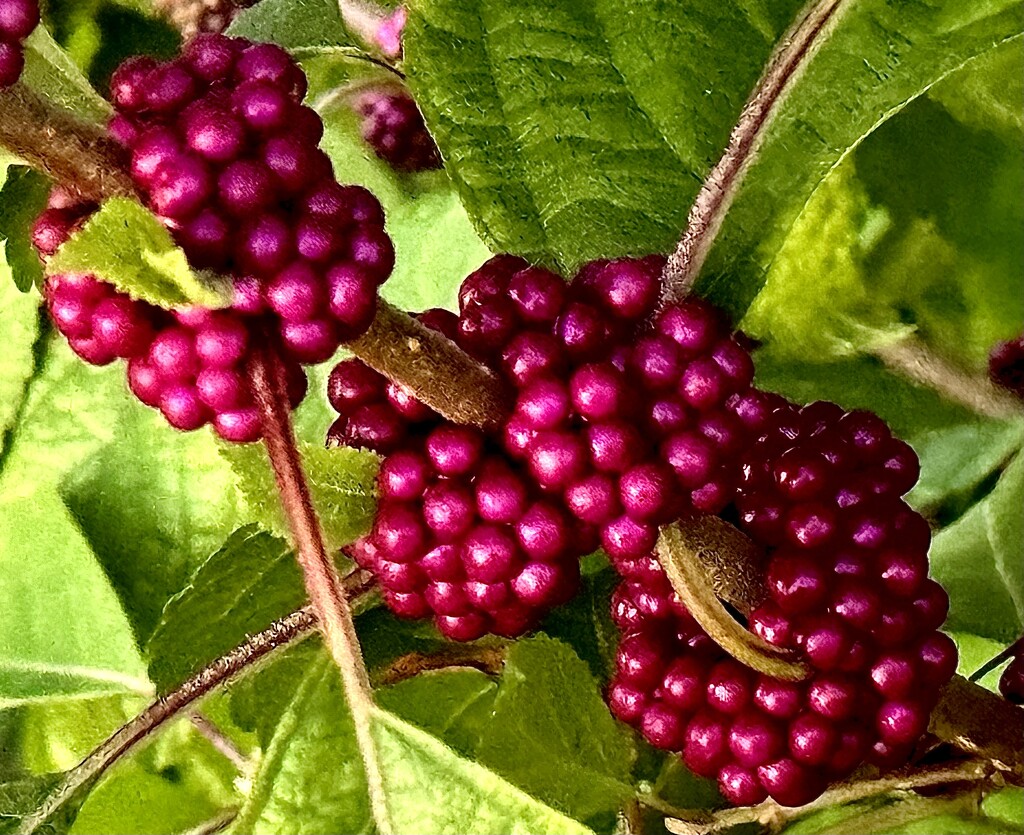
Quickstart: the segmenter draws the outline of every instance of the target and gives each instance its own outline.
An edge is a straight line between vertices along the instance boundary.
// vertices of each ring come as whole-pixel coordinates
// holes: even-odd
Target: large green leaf
[[[770,15],[755,3],[645,3],[639,7],[580,0],[510,6],[489,0],[429,0],[414,7],[406,42],[410,79],[471,216],[492,246],[572,267],[590,258],[669,249],[680,234],[691,198],[718,155],[769,50],[797,10],[795,4],[775,4]],[[991,0],[966,10],[955,0],[897,7],[881,0],[843,4],[837,19],[767,124],[761,149],[710,259],[701,290],[736,313],[742,312],[763,282],[764,272],[799,212],[830,168],[879,124],[950,71],[1021,31],[1020,0]]]
[[[111,438],[124,410],[139,407],[128,403],[118,374],[108,369],[89,369],[60,342],[52,339],[40,348],[41,356],[0,466],[0,610],[6,614],[0,621],[0,703],[11,704],[62,696],[151,691],[125,615],[92,553],[57,494],[57,484],[62,475]]]
[[[131,296],[165,308],[193,304],[208,307],[225,307],[231,303],[230,286],[226,280],[208,273],[198,275],[191,270],[184,252],[175,245],[167,228],[137,201],[127,198],[113,198],[104,202],[100,209],[90,217],[83,227],[71,235],[47,264],[49,274],[72,272],[92,273]]]
[[[313,501],[320,517],[328,547],[334,549],[351,542],[369,529],[375,504],[373,484],[378,465],[377,457],[365,452],[347,449],[324,449],[322,439],[317,445],[300,441],[299,446]],[[289,528],[281,507],[267,453],[263,446],[252,445],[244,446],[219,444],[220,452],[231,464],[238,476],[238,484],[247,502],[251,518],[275,533],[286,537],[289,533]]]
[[[208,432],[183,433],[171,431],[159,413],[135,405],[117,427],[115,437],[68,474],[61,486],[61,495],[111,581],[134,628],[139,647],[146,644],[168,600],[185,586],[190,574],[245,520],[245,505],[235,486],[235,475],[216,452],[216,446]]]
[[[409,79],[465,205],[485,240],[491,247],[570,268],[593,257],[668,250],[677,239],[698,186],[725,144],[729,131],[773,44],[799,6],[794,0],[770,5],[754,2],[650,2],[628,5],[598,0],[565,0],[509,4],[494,0],[431,0],[413,5],[405,41]]]
[[[510,649],[494,704],[492,720],[487,724],[477,752],[477,759],[536,797],[580,820],[613,823],[617,812],[632,791],[631,769],[635,755],[631,735],[609,714],[598,685],[584,662],[566,645],[543,636],[516,642]]]
[[[256,526],[246,526],[233,533],[225,543],[196,570],[186,587],[168,601],[147,645],[150,673],[159,690],[166,691],[183,682],[188,676],[245,640],[247,636],[300,607],[306,598],[300,572],[290,547],[283,540],[259,531]]]
[[[338,673],[321,650],[316,662],[309,666],[291,705],[285,710],[267,750],[249,798],[232,830],[241,833],[370,832],[372,827],[361,760],[354,743],[354,730],[342,696]],[[515,832],[584,833],[589,830],[538,802],[485,768],[461,757],[434,737],[389,712],[376,711],[374,733],[383,767],[386,801],[395,831],[446,833],[485,832],[497,834]],[[441,719],[436,706],[423,705],[417,710],[420,722],[429,723]],[[406,695],[417,696],[415,688]]]

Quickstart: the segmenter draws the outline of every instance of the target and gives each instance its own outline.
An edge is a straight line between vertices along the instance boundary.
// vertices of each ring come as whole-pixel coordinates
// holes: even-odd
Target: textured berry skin
[[[1024,334],[1013,339],[1000,343],[993,348],[989,357],[989,373],[991,380],[1024,400]]]
[[[426,127],[423,117],[411,96],[406,91],[390,89],[372,90],[361,93],[355,103],[355,109],[362,120],[361,132],[364,139],[377,156],[399,171],[416,172],[440,168],[442,164],[440,154]]]
[[[49,281],[47,291],[52,317],[78,354],[96,365],[127,358],[130,389],[145,403],[161,410],[171,425],[186,431],[208,424],[226,441],[249,442],[261,437],[260,421],[246,379],[250,345],[270,338],[282,349],[293,408],[304,397],[307,383],[300,366],[329,360],[341,342],[364,333],[375,315],[378,288],[392,272],[394,253],[379,202],[363,188],[338,184],[327,156],[318,148],[323,126],[314,112],[301,104],[306,78],[288,54],[278,47],[215,35],[199,35],[186,43],[179,58],[160,64],[149,58],[129,59],[113,75],[110,87],[115,110],[110,132],[129,152],[132,179],[152,210],[166,222],[194,266],[232,276],[236,293],[232,306],[222,311],[195,309],[164,312],[104,288],[81,296],[78,278],[63,276]],[[49,257],[91,207],[53,206],[39,220],[33,237],[41,256]],[[377,438],[396,428],[386,421],[363,420],[362,432]]]
[[[927,578],[928,525],[900,499],[917,478],[916,459],[877,417],[821,402],[800,409],[776,397],[752,390],[730,399],[728,409],[754,439],[745,452],[737,498],[728,513],[755,542],[768,550],[766,602],[750,614],[749,627],[770,643],[801,651],[814,672],[805,682],[777,681],[744,668],[714,645],[686,612],[653,557],[616,564],[624,577],[612,600],[612,617],[623,633],[616,674],[608,690],[608,705],[619,718],[637,727],[654,746],[678,752],[691,771],[716,779],[724,796],[734,804],[757,803],[768,795],[783,805],[803,805],[821,793],[828,782],[846,777],[865,760],[886,770],[904,762],[924,730],[938,690],[956,672],[957,652],[952,640],[937,631],[949,603],[940,587]],[[700,328],[690,327],[696,343]]]
[[[18,80],[24,67],[24,55],[22,43],[39,23],[40,15],[38,0],[0,0],[0,90],[10,87]]]

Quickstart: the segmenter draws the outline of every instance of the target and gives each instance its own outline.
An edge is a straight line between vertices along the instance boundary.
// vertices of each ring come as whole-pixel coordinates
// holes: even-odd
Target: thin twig
[[[383,69],[403,80],[407,79],[406,74],[388,61],[367,52],[357,47],[341,46],[313,46],[311,47],[301,47],[290,50],[291,55],[297,59],[335,56],[343,59],[354,60],[370,63]]]
[[[21,83],[0,92],[0,145],[58,182],[69,186],[88,199],[135,195],[135,189],[124,165],[125,161],[123,151],[108,138],[101,127],[76,120],[65,111],[53,106]]]
[[[687,226],[675,251],[669,259],[663,273],[666,301],[678,301],[687,295],[703,266],[729,209],[770,125],[772,115],[793,82],[815,52],[830,24],[844,8],[851,5],[851,0],[814,0],[791,30],[783,37],[768,63],[765,71],[745,104],[723,156],[709,174],[688,215]]]
[[[888,793],[910,791],[914,789],[965,782],[991,782],[996,786],[1003,784],[1000,775],[985,760],[968,760],[955,763],[921,768],[906,768],[881,778],[851,780],[833,785],[814,801],[799,807],[785,807],[769,799],[754,806],[725,809],[715,813],[698,810],[690,811],[674,810],[659,799],[640,796],[642,802],[670,815],[665,821],[666,828],[677,835],[711,835],[743,824],[756,823],[776,829],[796,819],[820,810]]]
[[[221,754],[233,764],[238,771],[245,773],[250,765],[248,758],[240,751],[233,741],[229,738],[209,719],[197,711],[191,711],[189,715],[189,719],[194,728]]]
[[[275,474],[282,506],[289,523],[306,588],[326,644],[341,674],[345,695],[354,724],[357,744],[363,759],[371,807],[378,832],[384,835],[393,832],[385,795],[383,775],[372,730],[374,705],[371,687],[350,607],[338,572],[326,549],[319,521],[312,502],[291,424],[284,365],[273,348],[266,347],[254,353],[249,371],[252,390],[263,421],[264,441]]]
[[[706,561],[699,556],[702,551],[710,550],[702,534],[703,526],[691,526],[688,519],[662,528],[657,547],[659,559],[675,591],[688,611],[713,640],[735,658],[748,667],[776,678],[787,680],[801,680],[809,675],[809,668],[792,653],[769,644],[748,630],[731,615],[716,595]]]
[[[912,336],[875,347],[872,352],[886,367],[920,385],[932,388],[950,402],[956,403],[984,417],[1006,419],[1024,415],[1024,403],[1007,391],[997,386],[984,376],[969,373],[936,353],[916,337]]]
[[[453,644],[433,653],[410,652],[400,657],[372,675],[373,686],[390,686],[414,677],[425,672],[456,668],[466,668],[478,670],[492,676],[498,675],[503,668],[507,651],[507,645],[469,645]]]

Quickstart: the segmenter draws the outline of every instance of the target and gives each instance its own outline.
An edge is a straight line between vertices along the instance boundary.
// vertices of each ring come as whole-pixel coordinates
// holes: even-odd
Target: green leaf
[[[957,0],[943,0],[925,5],[890,4],[885,0],[863,0],[847,5],[772,116],[756,158],[727,217],[696,289],[735,314],[742,314],[764,282],[766,265],[770,264],[800,212],[831,168],[883,123],[942,78],[1022,32],[1021,0],[984,0],[966,7]]]
[[[31,169],[20,166],[11,166],[7,171],[7,176],[0,193],[0,242],[5,243],[4,254],[15,284],[21,292],[27,292],[34,286],[40,286],[42,281],[42,264],[31,243],[32,230],[35,219],[45,207],[49,191],[49,184],[43,176]]]
[[[770,49],[797,10],[796,4],[777,4],[767,15],[762,5],[737,1],[711,6],[701,0],[633,9],[594,0],[509,6],[487,1],[432,0],[415,6],[405,40],[410,80],[471,216],[491,246],[571,268],[590,258],[669,249],[676,242],[697,187],[725,146],[726,136]],[[848,5],[771,118],[761,150],[709,262],[702,290],[736,314],[743,311],[763,281],[764,271],[794,220],[829,168],[879,124],[944,75],[1021,30],[1017,0],[990,0],[967,16],[954,0],[908,9],[873,0]]]
[[[306,598],[298,565],[287,543],[250,525],[237,530],[194,574],[186,587],[168,601],[147,645],[150,675],[160,691],[165,692],[184,681],[188,676],[245,640],[247,636],[300,607]]]
[[[231,36],[248,38],[260,42],[272,42],[289,49],[350,43],[350,39],[341,18],[338,3],[334,0],[264,0],[252,7],[244,10],[236,17],[226,32]]]
[[[0,832],[4,835],[18,831],[19,825],[24,816],[32,812],[55,785],[59,782],[61,774],[43,774],[0,783]],[[59,817],[53,821],[54,832],[66,832],[71,825],[78,810],[79,804],[69,804]]]
[[[239,775],[230,762],[185,721],[163,730],[154,742],[122,759],[91,789],[70,830],[59,830],[74,835],[96,833],[107,835],[132,835],[136,833],[189,831],[220,815],[240,801],[234,782]]]
[[[958,674],[969,678],[979,669],[993,658],[1000,654],[1006,647],[1006,642],[997,641],[964,632],[949,632],[950,637],[956,642],[958,651]],[[1010,662],[1008,660],[994,669],[975,682],[994,692],[996,691],[1002,669]]]
[[[33,294],[23,294],[2,274],[7,268],[0,262],[0,320],[3,324],[3,336],[4,352],[0,365],[0,463],[2,459],[9,440],[8,433],[16,424],[27,394],[27,385],[36,370],[37,356],[36,348],[40,337],[40,314],[38,298]]]
[[[75,63],[53,39],[45,26],[38,26],[25,42],[25,65],[21,81],[46,100],[88,123],[105,124],[112,112],[111,105],[99,95]]]
[[[955,74],[929,91],[929,97],[940,104],[958,120],[976,129],[995,132],[1010,141],[1018,141],[1024,127],[1024,113],[1018,105],[1024,96],[1024,53],[1018,47],[1010,46],[998,49],[978,59],[972,68]]]
[[[184,252],[174,244],[169,232],[157,218],[136,201],[128,198],[113,198],[104,202],[100,209],[60,248],[47,265],[48,273],[79,272],[93,273],[131,296],[165,308],[190,304],[216,308],[230,305],[230,285],[225,279],[208,273],[197,275],[189,266]]]
[[[569,269],[595,257],[669,250],[678,237],[699,184],[726,143],[729,131],[771,48],[801,3],[791,0],[771,5],[754,2],[707,3],[702,0],[632,7],[598,0],[565,0],[508,4],[492,0],[430,0],[413,5],[405,35],[406,65],[414,91],[466,207],[485,241],[496,251],[509,251]]]
[[[302,676],[291,702],[281,717],[261,763],[252,789],[231,831],[238,833],[296,835],[317,835],[330,832],[369,833],[373,828],[362,761],[355,743],[355,730],[342,693],[339,672],[322,650]]]
[[[1020,509],[1024,504],[1024,458],[1019,453],[1004,472],[990,494],[975,505],[956,522],[943,530],[934,538],[930,555],[932,575],[948,590],[951,602],[948,628],[1008,642],[1019,635],[1024,625],[1024,579],[1021,556],[1022,538]]]
[[[170,430],[159,412],[134,406],[117,427],[115,437],[65,477],[60,489],[62,497],[88,541],[119,596],[133,627],[139,647],[146,645],[169,599],[184,587],[191,573],[245,520],[245,508],[230,467],[217,455],[214,441],[208,432],[181,433]]]
[[[52,338],[40,347],[40,359],[0,462],[0,610],[6,614],[0,620],[0,706],[65,696],[152,691],[127,620],[91,551],[56,492],[59,479],[111,438],[123,413],[140,406],[128,402],[118,369],[89,369],[62,342]]]
[[[591,832],[585,826],[540,803],[484,767],[457,756],[437,739],[384,711],[377,711],[374,731],[385,772],[385,787],[389,809],[396,831],[419,831],[454,835],[467,832],[507,833],[540,832],[556,835],[584,835]]]
[[[378,705],[439,739],[459,753],[471,759],[475,758],[474,751],[492,717],[498,686],[492,677],[476,669],[453,668],[426,672],[376,692],[376,700]]]
[[[266,752],[249,797],[232,830],[239,833],[370,832],[372,828],[361,759],[354,742],[354,730],[342,696],[339,674],[321,649],[316,662],[309,666],[291,705],[285,711]],[[585,833],[589,830],[521,792],[487,769],[461,757],[432,736],[384,710],[376,710],[374,732],[383,768],[386,800],[395,831],[447,833],[484,832],[497,834],[514,832]]]
[[[379,461],[375,455],[345,448],[326,450],[322,440],[315,445],[299,441],[299,448],[304,464],[314,504],[319,514],[329,549],[334,549],[351,542],[369,529],[375,506],[373,486]],[[289,529],[280,507],[272,470],[264,447],[260,445],[239,446],[221,443],[218,449],[237,473],[239,486],[248,504],[250,517],[280,536],[288,536]]]
[[[910,504],[927,516],[945,524],[958,518],[977,497],[977,493],[991,477],[1002,469],[1024,444],[1024,425],[1020,422],[1004,422],[973,420],[911,435],[906,438],[924,463],[920,480],[907,497]]]
[[[597,682],[584,662],[566,645],[543,636],[516,642],[509,651],[494,704],[492,721],[488,723],[476,752],[478,760],[534,796],[575,818],[587,821],[603,818],[614,823],[615,814],[632,792],[631,768],[636,755],[629,732],[610,715]]]

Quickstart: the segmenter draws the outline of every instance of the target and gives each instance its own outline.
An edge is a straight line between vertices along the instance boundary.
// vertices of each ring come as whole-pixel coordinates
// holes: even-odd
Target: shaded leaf
[[[31,240],[33,226],[36,218],[46,205],[50,185],[43,176],[31,169],[20,166],[11,166],[7,171],[7,176],[0,193],[0,242],[4,243],[4,254],[15,284],[21,292],[27,292],[34,286],[40,286],[42,281],[42,266]]]
[[[9,440],[8,433],[17,423],[20,411],[27,395],[27,385],[36,371],[37,355],[41,321],[38,298],[31,294],[21,294],[3,273],[7,269],[0,262],[0,319],[3,323],[4,352],[0,364],[0,462]],[[43,347],[39,346],[39,354],[43,353]]]
[[[951,600],[948,628],[1008,642],[1021,634],[1024,621],[1021,592],[1023,588],[1021,551],[1022,543],[1020,509],[1024,504],[1024,460],[1019,454],[1002,475],[990,494],[976,504],[958,520],[934,537],[930,557],[932,574],[946,588]]]
[[[193,272],[183,251],[175,245],[169,232],[156,217],[135,200],[124,198],[108,199],[60,248],[47,265],[48,273],[79,272],[92,273],[131,296],[165,308],[190,304],[216,308],[229,305],[231,301],[230,284],[224,279],[205,272],[200,276]]]
[[[250,8],[245,9],[236,17],[227,31],[229,35],[248,38],[258,42],[272,42],[289,49],[328,45],[346,44],[350,42],[347,31],[341,19],[338,3],[334,0],[263,0]]]
[[[70,473],[61,485],[61,496],[77,522],[119,596],[141,647],[147,643],[169,599],[184,587],[190,575],[244,520],[244,503],[236,488],[234,473],[218,455],[210,432],[185,433],[172,431],[158,412],[135,406],[117,427],[116,436]]]
[[[306,598],[299,569],[288,543],[249,525],[233,533],[220,549],[199,566],[186,586],[168,601],[146,647],[151,677],[161,692],[169,691],[199,669],[244,641],[247,636],[300,607]]]

